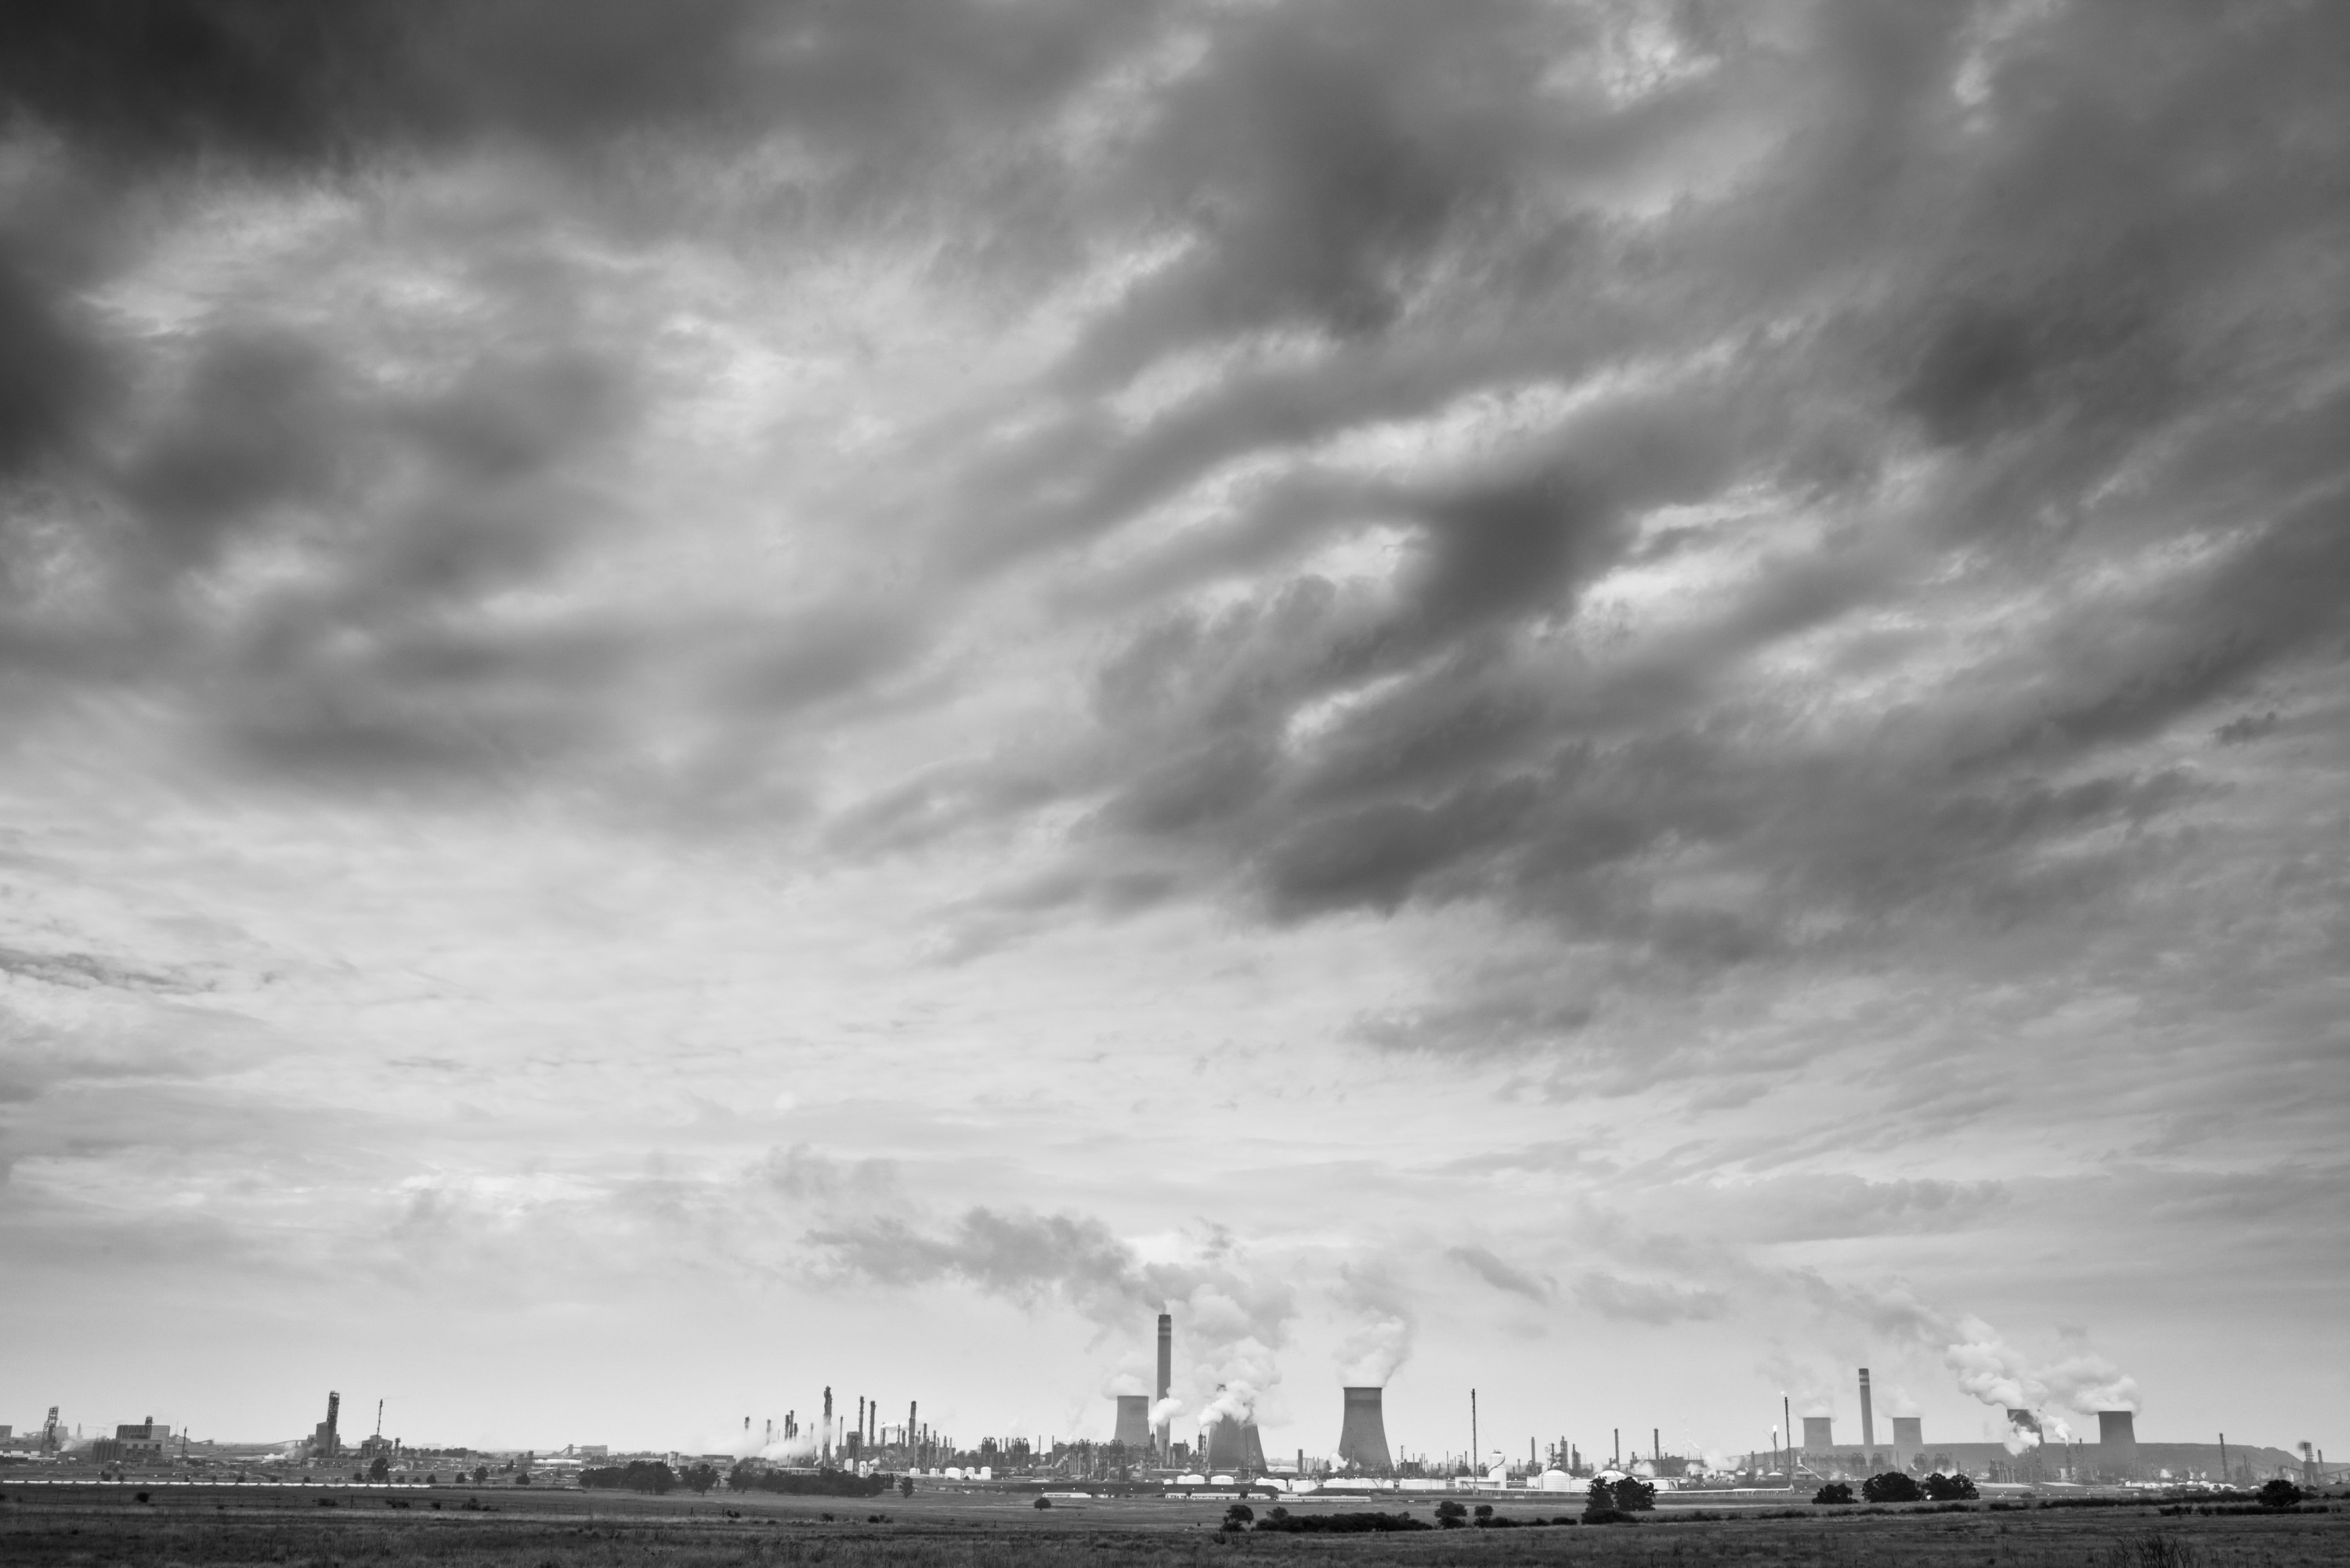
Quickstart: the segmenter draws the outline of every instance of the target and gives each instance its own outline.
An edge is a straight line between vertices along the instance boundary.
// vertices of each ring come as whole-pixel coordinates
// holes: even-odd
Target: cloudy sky
[[[2134,1402],[2145,1438],[2349,1441],[2339,1329],[2350,1153],[2350,17],[2336,7],[2019,0],[1983,4],[810,3],[204,5],[171,1],[0,13],[0,1421],[165,1419],[225,1438],[307,1431],[328,1386],[414,1442],[682,1444],[863,1393],[955,1432],[1097,1435],[1171,1302],[1181,1397],[1246,1382],[1274,1452],[1335,1446],[1341,1379],[1389,1377],[1389,1435],[1408,1450],[1465,1449],[1471,1385],[1488,1440],[1765,1445],[1783,1391],[1857,1435],[1850,1367],[1955,1441],[2019,1395],[2060,1414]]]

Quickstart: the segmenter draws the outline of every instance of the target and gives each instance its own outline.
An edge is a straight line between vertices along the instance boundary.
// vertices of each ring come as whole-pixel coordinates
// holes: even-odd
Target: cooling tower
[[[1873,1450],[1876,1443],[1871,1397],[1870,1373],[1867,1367],[1860,1367],[1858,1371],[1859,1405],[1862,1443],[1864,1449]]]
[[[1807,1416],[1803,1418],[1803,1449],[1806,1451],[1825,1451],[1833,1449],[1832,1417]]]
[[[1383,1422],[1383,1389],[1378,1386],[1350,1386],[1344,1389],[1344,1413],[1337,1450],[1340,1465],[1379,1474],[1391,1470],[1393,1464]]]
[[[2126,1410],[2102,1410],[2097,1413],[2099,1423],[2099,1468],[2110,1478],[2119,1480],[2136,1480],[2138,1461],[2133,1412]]]
[[[1171,1314],[1162,1312],[1158,1320],[1157,1363],[1157,1380],[1154,1395],[1156,1400],[1162,1403],[1170,1397],[1171,1386]],[[1170,1436],[1170,1422],[1162,1420],[1158,1426],[1154,1434],[1158,1449],[1162,1456],[1168,1452]]]
[[[1892,1419],[1894,1446],[1902,1464],[1907,1464],[1908,1457],[1921,1451],[1925,1447],[1922,1437],[1922,1419],[1918,1417],[1894,1416]]]
[[[1121,1395],[1116,1397],[1117,1417],[1114,1440],[1136,1451],[1148,1448],[1150,1442],[1149,1417],[1149,1397],[1143,1395]]]
[[[1263,1469],[1261,1444],[1257,1445],[1254,1457],[1251,1452],[1254,1428],[1228,1415],[1217,1417],[1204,1434],[1205,1463],[1210,1469],[1230,1471],[1252,1467]]]

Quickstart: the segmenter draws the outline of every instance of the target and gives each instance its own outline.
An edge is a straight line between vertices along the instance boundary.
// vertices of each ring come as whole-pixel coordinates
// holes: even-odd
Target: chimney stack
[[[1158,1317],[1156,1401],[1162,1402],[1170,1397],[1171,1387],[1171,1314],[1163,1311]],[[1157,1449],[1163,1462],[1170,1451],[1171,1422],[1163,1420],[1158,1424],[1155,1434]]]
[[[2097,1413],[2100,1431],[2100,1469],[2111,1479],[2125,1480],[2137,1479],[2138,1459],[2134,1426],[2134,1413],[2126,1410],[2102,1410]]]
[[[1859,1405],[1862,1443],[1864,1449],[1873,1451],[1876,1443],[1873,1417],[1870,1373],[1867,1367],[1860,1367],[1858,1373]]]
[[[1342,1428],[1337,1448],[1339,1464],[1372,1473],[1385,1473],[1394,1469],[1383,1420],[1383,1389],[1378,1386],[1349,1386],[1343,1389],[1344,1404]]]

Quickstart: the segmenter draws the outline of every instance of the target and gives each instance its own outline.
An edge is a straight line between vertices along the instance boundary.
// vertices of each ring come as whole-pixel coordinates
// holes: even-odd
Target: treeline
[[[661,1495],[681,1487],[700,1493],[707,1492],[721,1479],[713,1466],[701,1462],[676,1472],[663,1460],[634,1460],[621,1466],[584,1469],[578,1478],[582,1489],[625,1490]]]
[[[747,1460],[737,1463],[727,1478],[727,1484],[732,1490],[757,1490],[782,1494],[859,1498],[876,1497],[889,1490],[893,1482],[890,1478],[878,1474],[863,1477],[828,1467],[812,1472],[774,1469]]]

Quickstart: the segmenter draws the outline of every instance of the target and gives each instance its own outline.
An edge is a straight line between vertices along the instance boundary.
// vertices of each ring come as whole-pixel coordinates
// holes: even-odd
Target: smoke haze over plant
[[[1853,1366],[1909,1389],[1930,1434],[1997,1438],[2004,1407],[2140,1408],[2140,1433],[2307,1435],[2350,1397],[2340,1367],[2253,1378],[2214,1346],[2327,1332],[2343,1293],[2350,978],[2350,14],[2173,4],[1180,3],[155,4],[0,16],[0,1368],[19,1429],[46,1405],[265,1438],[307,1429],[324,1388],[397,1390],[421,1440],[677,1445],[847,1389],[972,1438],[1098,1425],[1168,1305],[1185,1421],[1227,1388],[1281,1451],[1334,1442],[1341,1382],[1379,1382],[1399,1445],[1462,1448],[1471,1385],[1498,1440],[1641,1428],[1725,1450],[1765,1445],[1783,1392],[1849,1413]],[[168,1300],[198,1358],[140,1332]],[[353,1334],[358,1314],[436,1324],[432,1334]]]

